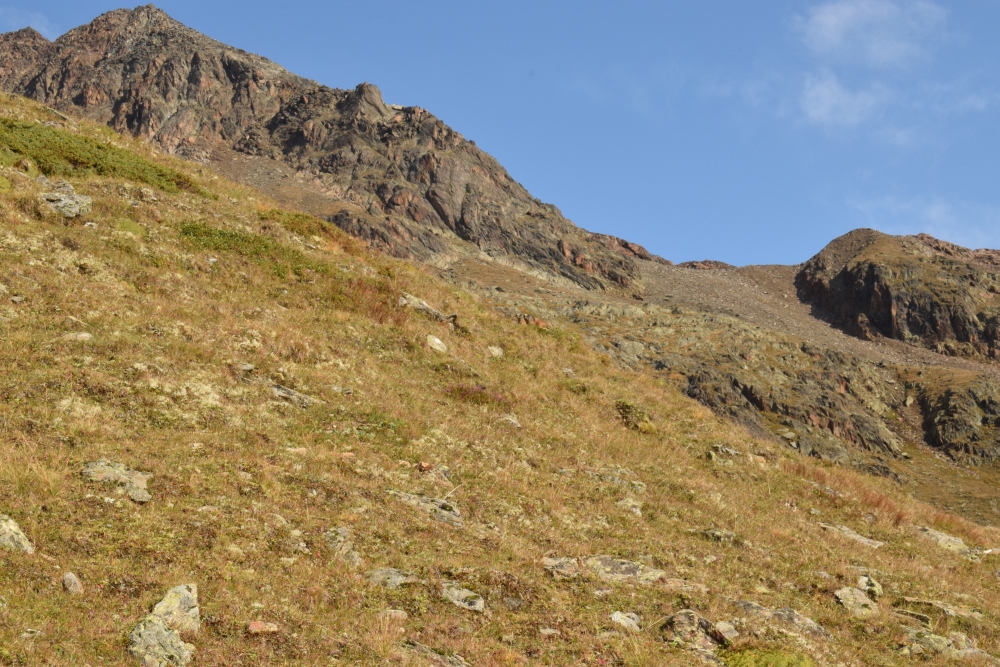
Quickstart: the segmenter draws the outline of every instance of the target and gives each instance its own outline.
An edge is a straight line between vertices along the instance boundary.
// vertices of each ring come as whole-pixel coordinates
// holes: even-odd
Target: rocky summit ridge
[[[661,261],[636,244],[578,229],[553,206],[537,201],[491,157],[424,109],[385,104],[377,87],[364,83],[353,90],[335,90],[292,74],[265,58],[222,44],[178,23],[153,5],[110,12],[50,42],[30,28],[0,36],[0,89],[31,98],[65,113],[92,120],[148,141],[168,153],[215,163],[222,171],[248,183],[275,170],[244,158],[254,156],[279,166],[279,181],[291,177],[291,183],[270,189],[281,200],[325,218],[393,256],[445,262],[451,255],[472,253],[593,289],[629,287],[637,280],[639,262]]]

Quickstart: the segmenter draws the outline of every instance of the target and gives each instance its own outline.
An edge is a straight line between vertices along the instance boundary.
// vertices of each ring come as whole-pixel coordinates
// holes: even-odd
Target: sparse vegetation
[[[95,200],[94,226],[71,223],[21,203],[36,200],[37,184],[7,167],[13,190],[1,193],[0,363],[8,371],[0,380],[0,512],[16,519],[36,548],[34,556],[0,549],[0,664],[132,665],[122,638],[170,586],[198,583],[204,628],[192,641],[197,665],[435,665],[432,655],[461,655],[472,665],[692,665],[698,658],[659,635],[663,619],[689,606],[711,621],[746,618],[736,599],[800,611],[822,624],[830,636],[806,639],[773,622],[747,620],[726,656],[729,667],[910,664],[897,650],[907,637],[890,605],[901,596],[930,597],[981,609],[989,622],[975,625],[935,618],[935,632],[963,631],[989,652],[1000,650],[993,555],[971,562],[923,538],[913,526],[933,526],[980,548],[1000,544],[1000,532],[937,511],[902,493],[894,482],[807,458],[770,439],[755,439],[652,375],[620,367],[578,342],[579,335],[545,336],[409,264],[336,245],[301,244],[303,232],[261,223],[259,193],[213,180],[217,201],[178,191],[136,205],[117,188],[125,177],[78,170],[67,177]],[[587,572],[559,581],[543,567],[543,558],[606,555],[662,570],[672,583],[608,583]],[[151,474],[145,505],[80,476],[85,463],[104,458]],[[856,584],[860,567],[877,573],[887,591],[878,616],[861,622],[834,602],[833,591]],[[466,334],[397,306],[402,291],[458,313]],[[442,583],[457,582],[484,597],[486,613],[467,612],[441,597]],[[367,574],[378,567],[414,573],[414,582],[395,590],[373,585]],[[819,521],[850,527],[886,545],[872,550],[818,527]],[[353,568],[330,535],[343,527],[363,564]],[[460,512],[461,525],[436,520],[421,498]],[[642,631],[628,634],[609,619],[616,610],[636,614]],[[80,576],[84,595],[67,596],[59,586],[67,569]],[[277,624],[274,635],[248,635],[251,620]],[[447,343],[447,358],[425,348],[427,334]],[[22,123],[41,111],[28,104],[15,108]]]

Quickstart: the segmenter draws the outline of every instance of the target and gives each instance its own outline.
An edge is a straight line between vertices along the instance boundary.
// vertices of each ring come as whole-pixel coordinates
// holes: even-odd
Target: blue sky
[[[950,4],[925,0],[846,0],[750,3],[740,0],[631,2],[451,1],[284,2],[163,0],[158,5],[182,22],[217,39],[266,56],[297,73],[334,87],[351,87],[364,80],[380,86],[387,102],[425,107],[494,156],[537,197],[553,203],[583,228],[625,237],[675,261],[709,258],[736,263],[800,263],[840,233],[863,225],[892,233],[924,232],[972,247],[1000,247],[1000,39],[1000,0],[972,0]],[[50,39],[116,6],[90,0],[0,1],[0,30],[33,25]]]

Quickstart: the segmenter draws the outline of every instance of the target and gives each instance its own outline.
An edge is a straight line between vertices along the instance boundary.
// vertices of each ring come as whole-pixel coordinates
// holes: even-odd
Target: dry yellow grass
[[[0,512],[15,518],[37,547],[35,556],[0,551],[0,665],[127,665],[126,634],[167,588],[189,581],[199,584],[204,628],[195,638],[197,665],[432,664],[428,656],[406,647],[406,639],[464,657],[473,665],[691,665],[698,659],[662,641],[657,626],[675,611],[690,606],[712,620],[738,618],[735,599],[797,609],[827,627],[830,639],[803,639],[758,622],[759,634],[744,633],[735,648],[789,648],[810,655],[818,665],[901,665],[902,620],[889,612],[892,600],[903,595],[937,598],[982,609],[988,621],[963,629],[988,651],[999,652],[995,563],[966,561],[918,536],[913,525],[932,525],[985,548],[999,544],[1000,535],[912,501],[890,483],[803,459],[771,442],[756,442],[656,378],[616,367],[567,328],[539,329],[503,319],[482,303],[406,263],[366,254],[356,243],[317,222],[316,235],[297,236],[263,196],[213,177],[207,169],[157,157],[136,143],[116,142],[181,171],[214,196],[159,192],[143,201],[136,185],[96,176],[72,180],[78,192],[95,197],[94,213],[70,223],[37,205],[38,184],[11,168],[4,172],[13,189],[1,194],[0,429]],[[677,593],[655,586],[611,585],[589,578],[557,583],[541,568],[542,557],[598,554],[639,560],[709,589],[708,593]],[[141,506],[80,476],[84,464],[102,457],[151,473],[152,502]],[[872,568],[887,589],[880,616],[855,620],[834,603],[833,590],[856,582],[858,566]],[[448,526],[389,496],[388,489],[448,498],[463,514],[464,527]],[[486,597],[486,613],[463,612],[439,595],[444,580],[458,581]],[[348,527],[364,564],[355,570],[337,558],[322,534],[332,527]],[[445,313],[458,312],[461,331],[395,305],[402,292],[417,294]],[[370,585],[365,573],[382,566],[415,572],[423,583],[393,591]],[[844,524],[887,544],[873,551],[821,530],[817,522]],[[615,405],[622,400],[649,411],[655,429],[642,432],[625,427]],[[644,630],[637,635],[607,635],[613,611],[636,612]],[[2,112],[26,120],[54,120],[41,108],[13,99]],[[320,400],[304,408],[274,396],[274,383]],[[86,594],[69,598],[58,583],[66,570],[80,575]],[[245,625],[255,619],[279,624],[276,636],[248,637]],[[734,543],[713,543],[700,532],[710,527],[736,532]],[[450,478],[418,471],[422,461],[450,469]],[[428,334],[446,342],[446,356],[427,349]],[[389,608],[407,611],[407,621],[389,621],[380,615]],[[640,517],[618,503],[629,498],[643,503]],[[738,451],[737,455],[705,456],[718,445]],[[558,629],[558,637],[543,638],[540,628]]]

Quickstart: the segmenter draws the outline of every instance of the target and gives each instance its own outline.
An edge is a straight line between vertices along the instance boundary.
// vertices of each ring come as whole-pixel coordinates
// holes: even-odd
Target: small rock
[[[62,337],[65,340],[75,342],[89,342],[93,340],[93,335],[89,333],[85,332],[76,332],[72,333],[69,333]]]
[[[692,650],[713,652],[724,643],[717,637],[713,624],[690,609],[686,609],[676,613],[667,619],[659,630],[666,640],[675,645]]]
[[[247,625],[247,633],[251,635],[264,635],[277,634],[279,631],[279,626],[273,622],[253,621]]]
[[[625,613],[618,611],[616,611],[610,615],[610,620],[614,623],[632,632],[640,632],[641,628],[639,624],[639,615],[632,613]]]
[[[573,558],[564,557],[562,558],[543,558],[542,561],[543,568],[551,574],[555,580],[559,581],[575,579],[582,573],[577,559]]]
[[[854,616],[860,618],[868,618],[878,613],[878,608],[876,604],[869,599],[865,592],[856,588],[845,587],[835,591],[835,597],[837,601]]]
[[[397,589],[405,585],[416,584],[420,581],[415,575],[395,568],[385,568],[374,570],[368,574],[368,578],[371,583],[382,586],[389,589]]]
[[[448,349],[446,345],[438,338],[432,335],[427,335],[426,340],[428,347],[437,352],[442,353],[447,353]]]
[[[10,301],[15,304],[20,304],[24,303],[25,299],[25,297],[20,295],[15,295],[10,298]]]
[[[708,594],[709,590],[707,586],[701,584],[693,583],[677,578],[670,578],[662,580],[663,586],[667,591],[704,595]]]
[[[128,650],[140,663],[143,667],[187,667],[193,656],[195,647],[182,641],[177,631],[167,626],[162,618],[149,614],[141,620],[130,633]]]
[[[0,548],[3,548],[16,551],[21,551],[30,555],[35,551],[34,547],[15,521],[7,515],[0,514]]]
[[[476,593],[457,584],[453,583],[444,583],[442,586],[442,592],[443,596],[457,606],[470,611],[481,612],[485,611],[485,603],[482,597]]]
[[[548,639],[559,637],[562,633],[558,630],[553,628],[540,628],[539,632],[542,637]]]
[[[147,490],[148,480],[152,478],[153,474],[140,472],[129,469],[122,464],[110,462],[106,460],[101,460],[86,464],[81,474],[87,479],[97,482],[109,482],[121,485],[132,500],[138,503],[145,503],[153,499]]]
[[[351,533],[348,529],[341,527],[335,527],[325,532],[324,536],[328,543],[333,549],[334,555],[352,567],[359,567],[362,563],[362,559],[354,547],[351,537]]]
[[[840,525],[836,526],[822,523],[818,524],[825,530],[838,533],[847,538],[874,549],[880,548],[885,543],[865,537],[846,526]]]
[[[412,308],[438,321],[456,323],[458,315],[454,314],[449,316],[442,313],[428,304],[427,302],[420,298],[403,292],[397,303],[398,306]]]
[[[715,542],[726,543],[732,543],[735,541],[736,537],[735,533],[731,531],[715,529],[707,529],[702,531],[704,536],[710,540]]]
[[[417,470],[422,473],[427,473],[431,471],[435,468],[434,464],[427,462],[419,462],[417,466]]]
[[[200,629],[200,612],[198,604],[197,584],[184,584],[170,589],[163,598],[152,610],[152,615],[162,619],[167,626],[181,633],[197,633]]]
[[[522,427],[516,416],[509,413],[502,416],[499,420],[509,423],[518,429],[522,428]]]
[[[72,595],[81,595],[84,591],[83,585],[77,576],[73,572],[68,572],[64,574],[62,581],[63,587],[66,592]]]
[[[791,608],[771,609],[750,601],[738,600],[733,603],[743,610],[745,614],[767,620],[774,620],[791,626],[801,631],[817,637],[824,637],[828,634],[822,626]]]
[[[739,635],[739,633],[731,623],[724,621],[720,621],[715,624],[714,627],[717,637],[723,639],[726,644],[733,642]]]
[[[643,502],[632,498],[626,498],[617,502],[616,506],[633,514],[638,517],[642,517],[642,512]]]
[[[876,601],[883,596],[884,593],[882,585],[869,575],[863,575],[858,580],[857,588],[865,592],[872,600]]]
[[[88,214],[92,210],[93,202],[92,198],[84,195],[68,194],[61,192],[47,192],[39,195],[39,199],[48,206],[50,210],[68,219],[76,218]]]
[[[456,654],[446,654],[440,651],[410,639],[405,641],[406,646],[416,653],[426,657],[433,664],[442,667],[470,667],[469,663],[461,656]]]
[[[431,498],[421,494],[411,494],[393,490],[389,490],[389,494],[406,504],[424,511],[431,515],[435,520],[441,521],[460,528],[464,524],[461,514],[455,506],[443,499]]]
[[[667,577],[664,571],[647,567],[639,563],[604,555],[589,558],[585,561],[588,568],[600,579],[611,582],[632,582],[644,584],[652,584]]]
[[[981,549],[967,546],[962,539],[932,529],[927,527],[919,527],[918,531],[924,536],[936,543],[939,547],[962,556],[973,561],[978,561],[983,550]]]
[[[488,351],[493,358],[499,359],[504,357],[504,351],[502,348],[494,346],[488,346]]]
[[[275,398],[287,401],[299,407],[304,409],[316,404],[324,404],[324,401],[301,393],[278,384],[272,385],[272,393]]]

